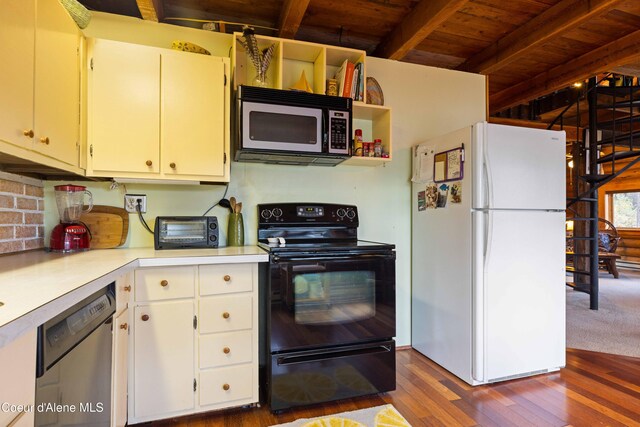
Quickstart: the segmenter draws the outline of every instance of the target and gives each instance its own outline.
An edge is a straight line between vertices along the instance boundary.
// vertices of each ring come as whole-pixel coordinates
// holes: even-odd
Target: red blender
[[[52,230],[50,242],[50,250],[58,252],[72,252],[88,250],[90,245],[90,233],[86,226],[79,221],[82,214],[90,211],[93,206],[92,194],[83,186],[68,184],[62,185],[54,186],[56,202],[59,211],[60,219],[60,223]],[[84,209],[84,195],[88,194],[88,208]]]

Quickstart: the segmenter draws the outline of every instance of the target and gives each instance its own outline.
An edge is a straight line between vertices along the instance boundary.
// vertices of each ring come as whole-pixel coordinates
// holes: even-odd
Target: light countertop
[[[151,248],[114,249],[94,250],[71,254],[65,254],[36,251],[0,257],[0,348],[24,332],[37,326],[134,268],[145,267],[208,264],[268,262],[268,254],[256,246],[243,246],[213,249],[163,250],[157,251]]]

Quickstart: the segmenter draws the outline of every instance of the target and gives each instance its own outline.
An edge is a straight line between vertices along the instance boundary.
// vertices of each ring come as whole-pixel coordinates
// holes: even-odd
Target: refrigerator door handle
[[[472,304],[473,317],[472,346],[472,378],[476,381],[481,382],[485,382],[485,338],[486,334],[485,327],[485,289],[487,265],[490,256],[491,248],[492,222],[492,213],[489,211],[476,211],[474,217],[474,254],[473,267],[474,275],[473,279]]]
[[[484,195],[483,206],[488,209],[494,207],[493,198],[493,187],[491,169],[489,158],[488,136],[486,130],[484,134],[483,145],[483,179]]]

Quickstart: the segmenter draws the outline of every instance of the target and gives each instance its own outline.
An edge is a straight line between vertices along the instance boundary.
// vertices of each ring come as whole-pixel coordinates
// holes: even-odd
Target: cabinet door
[[[46,0],[37,0],[37,9],[35,50],[34,111],[34,149],[43,154],[72,165],[78,166],[79,145],[80,89],[79,58],[79,47],[80,35],[76,24],[60,4]]]
[[[36,332],[35,328],[4,347],[0,348],[0,381],[0,402],[7,402],[18,405],[33,405],[35,401]],[[0,425],[7,425],[20,414],[15,412],[0,410]],[[26,423],[30,421],[33,426],[34,414],[33,411],[23,414],[21,420]]]
[[[126,309],[114,320],[113,341],[112,388],[111,427],[124,427],[127,422],[127,389],[128,367],[128,350],[129,328],[128,318],[130,310]]]
[[[163,173],[168,176],[177,175],[189,175],[203,177],[224,177],[225,117],[225,65],[222,59],[208,56],[182,52],[170,53],[162,54],[162,169]]]
[[[35,0],[3,0],[0,16],[0,62],[1,66],[0,95],[0,139],[30,149],[32,145],[32,138],[23,134],[33,130],[33,81],[34,59],[33,55],[35,31]]]
[[[194,305],[192,300],[187,300],[136,306],[134,316],[134,371],[133,375],[134,403],[134,415],[137,421],[157,419],[181,411],[194,409],[194,331],[193,327]]]
[[[159,172],[160,90],[160,53],[155,48],[106,40],[92,40],[90,58],[89,107],[88,115],[89,121],[88,142],[90,155],[88,165],[94,171],[146,173],[150,174]]]

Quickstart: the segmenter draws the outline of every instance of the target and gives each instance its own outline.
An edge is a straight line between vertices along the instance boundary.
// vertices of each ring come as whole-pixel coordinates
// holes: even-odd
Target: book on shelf
[[[342,97],[351,97],[351,92],[353,85],[353,80],[355,65],[348,61],[346,65],[347,69],[345,75],[344,89],[342,93]]]
[[[338,69],[334,77],[338,82],[338,96],[350,97],[353,84],[353,77],[355,68],[355,64],[345,59],[342,64]]]
[[[345,76],[346,76],[348,60],[344,60],[342,64],[338,69],[336,72],[334,77],[337,81],[338,87],[338,96],[342,96],[343,90],[344,92]]]
[[[363,67],[363,62],[358,62],[355,66],[354,73],[352,94],[352,98],[356,101],[363,101]]]

